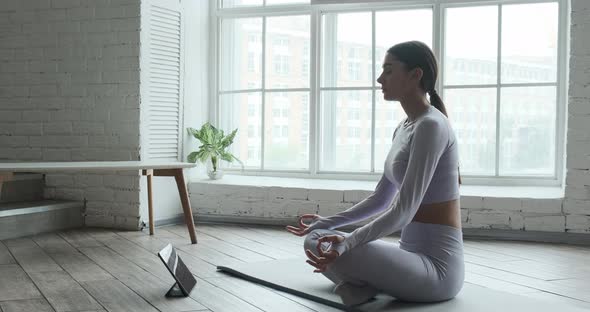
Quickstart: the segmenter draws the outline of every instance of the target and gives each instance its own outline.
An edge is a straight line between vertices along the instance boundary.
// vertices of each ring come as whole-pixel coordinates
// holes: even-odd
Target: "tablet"
[[[164,263],[172,275],[176,282],[166,294],[166,297],[178,297],[180,296],[187,297],[196,284],[197,281],[181,259],[172,245],[168,243],[158,254],[159,257]]]

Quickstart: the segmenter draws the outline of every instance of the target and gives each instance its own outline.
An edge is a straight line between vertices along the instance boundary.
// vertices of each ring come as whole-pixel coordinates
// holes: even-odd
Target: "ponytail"
[[[440,111],[448,118],[448,114],[447,113],[446,108],[442,100],[434,88],[432,90],[428,92],[430,99],[430,103],[436,108]]]

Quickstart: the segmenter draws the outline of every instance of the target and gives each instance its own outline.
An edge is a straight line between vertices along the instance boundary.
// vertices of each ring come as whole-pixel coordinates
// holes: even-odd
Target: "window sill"
[[[221,180],[212,180],[205,178],[193,180],[192,183],[198,183],[239,186],[278,187],[329,190],[358,190],[373,191],[378,181],[331,180],[327,179],[315,179],[295,178],[239,175],[225,174]],[[460,190],[461,196],[474,197],[518,198],[551,199],[562,199],[564,196],[564,191],[562,187],[556,186],[497,186],[475,185],[461,185]]]

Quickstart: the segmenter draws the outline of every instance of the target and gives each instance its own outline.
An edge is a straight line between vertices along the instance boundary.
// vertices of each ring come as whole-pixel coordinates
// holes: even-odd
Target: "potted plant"
[[[235,160],[239,162],[243,169],[243,163],[231,153],[225,150],[233,143],[233,141],[238,129],[233,130],[229,135],[225,136],[224,131],[215,127],[208,122],[207,122],[198,130],[191,128],[187,129],[190,134],[200,141],[202,145],[200,146],[198,151],[193,152],[188,155],[188,161],[194,163],[198,161],[207,164],[207,173],[211,179],[219,179],[223,176],[223,172],[219,166],[221,160],[232,162]]]

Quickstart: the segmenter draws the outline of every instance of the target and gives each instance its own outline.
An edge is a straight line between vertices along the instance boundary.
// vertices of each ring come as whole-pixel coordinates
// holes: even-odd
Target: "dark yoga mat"
[[[249,281],[257,283],[340,309],[351,311],[383,311],[391,312],[395,311],[408,312],[497,312],[553,312],[557,311],[570,312],[580,312],[589,310],[578,307],[557,302],[536,299],[498,291],[472,284],[466,282],[460,293],[453,299],[445,302],[424,304],[408,303],[397,301],[393,298],[385,295],[380,295],[374,300],[352,309],[343,305],[340,297],[332,292],[334,285],[321,274],[313,273],[313,268],[302,259],[287,259],[243,264],[231,266],[217,266],[219,270]]]

